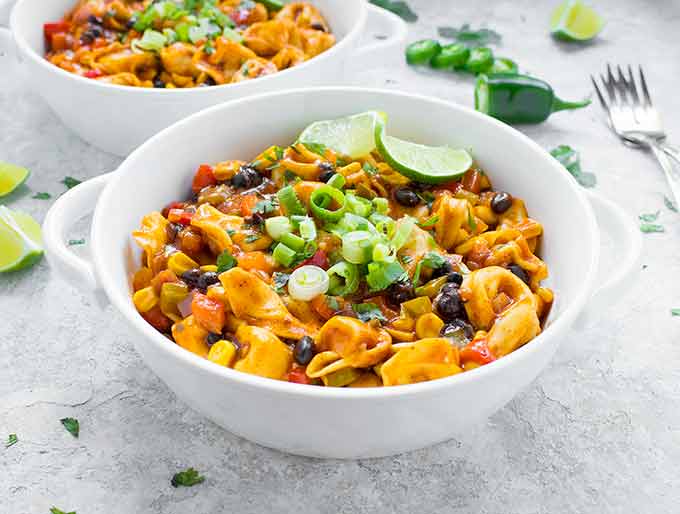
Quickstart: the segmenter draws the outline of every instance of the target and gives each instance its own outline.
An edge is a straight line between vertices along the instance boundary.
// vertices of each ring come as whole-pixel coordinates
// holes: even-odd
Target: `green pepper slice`
[[[470,55],[470,49],[465,45],[461,43],[453,43],[442,47],[440,52],[431,59],[430,64],[434,69],[457,69],[463,66],[467,62]]]
[[[428,64],[433,57],[440,53],[441,49],[441,45],[438,41],[431,39],[425,39],[414,42],[407,46],[405,52],[407,63],[414,65]]]
[[[489,69],[489,73],[509,73],[518,74],[518,66],[515,61],[505,57],[496,57],[490,70]]]
[[[545,81],[529,76],[511,73],[497,73],[499,74],[482,75],[478,77],[475,89],[475,109],[510,124],[533,124],[543,122],[554,112],[585,107],[590,104],[590,100],[575,102],[564,101],[555,96],[553,88]]]
[[[479,47],[471,50],[469,57],[464,66],[464,69],[474,74],[486,72],[492,67],[494,60],[493,51],[487,47]]]

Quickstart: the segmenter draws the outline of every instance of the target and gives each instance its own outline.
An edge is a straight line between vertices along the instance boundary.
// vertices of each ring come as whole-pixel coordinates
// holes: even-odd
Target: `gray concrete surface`
[[[557,115],[548,123],[525,131],[546,148],[567,142],[582,152],[584,168],[598,174],[597,190],[622,205],[630,215],[659,210],[667,233],[645,235],[642,274],[632,291],[600,316],[597,326],[570,335],[549,368],[525,391],[483,425],[473,429],[464,439],[393,458],[352,462],[319,461],[280,454],[239,439],[202,418],[174,397],[140,360],[130,344],[128,331],[114,309],[100,311],[93,301],[59,280],[44,260],[32,270],[0,277],[0,439],[17,432],[20,442],[7,450],[0,445],[0,512],[4,514],[47,514],[51,505],[80,514],[279,513],[449,512],[516,513],[677,513],[680,491],[680,317],[670,317],[670,307],[680,307],[680,216],[663,207],[663,194],[668,192],[661,173],[650,155],[623,147],[606,129],[598,106],[580,112]],[[589,93],[588,74],[600,70],[605,62],[644,63],[655,100],[663,110],[670,134],[680,141],[680,105],[677,98],[680,63],[678,40],[680,4],[676,1],[602,0],[595,2],[609,23],[599,40],[587,46],[556,43],[547,36],[547,20],[552,2],[411,0],[421,20],[410,28],[409,39],[434,35],[437,25],[484,24],[503,34],[501,53],[515,58],[526,69],[550,79],[563,96],[576,98]],[[58,182],[67,174],[84,179],[115,168],[120,160],[91,148],[68,131],[16,73],[0,62],[0,159],[26,165],[34,171],[26,191],[9,199],[10,207],[27,211],[41,221],[51,202],[30,199],[34,191],[47,191],[56,196],[64,189]],[[460,76],[421,74],[405,67],[371,70],[353,77],[354,82],[429,94],[471,105],[472,81]],[[175,471],[193,465],[208,477],[202,486],[174,490],[168,482]],[[73,439],[58,422],[64,416],[77,417],[82,425],[80,439]],[[73,229],[73,238],[87,237],[85,223]]]

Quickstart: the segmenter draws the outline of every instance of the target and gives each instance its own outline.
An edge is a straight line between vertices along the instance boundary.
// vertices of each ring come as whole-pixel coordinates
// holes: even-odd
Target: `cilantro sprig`
[[[492,44],[501,44],[502,36],[494,30],[486,28],[482,28],[475,30],[471,28],[469,23],[465,23],[458,28],[447,26],[441,26],[437,28],[438,33],[440,37],[451,39],[471,47],[486,46]]]
[[[180,486],[186,487],[190,487],[204,482],[205,477],[199,474],[193,467],[190,467],[185,470],[177,473],[172,477],[171,481],[171,485],[176,488]]]
[[[6,443],[5,444],[5,448],[8,448],[18,443],[18,439],[17,435],[13,433],[8,435],[8,439]]]
[[[359,319],[364,322],[367,322],[371,320],[376,319],[380,321],[387,321],[385,317],[380,309],[376,304],[372,303],[361,303],[352,305],[352,309],[356,314]]]
[[[68,417],[66,418],[62,418],[60,421],[64,427],[70,434],[76,438],[80,437],[79,436],[79,421],[74,418]]]
[[[582,171],[580,161],[579,153],[577,152],[571,147],[567,145],[560,145],[549,152],[550,154],[564,166],[567,170],[577,181],[582,186],[588,188],[594,187],[597,183],[597,179],[595,175],[591,173]]]
[[[411,8],[407,2],[400,0],[370,0],[371,3],[387,10],[399,16],[407,22],[412,23],[418,21],[418,16]]]

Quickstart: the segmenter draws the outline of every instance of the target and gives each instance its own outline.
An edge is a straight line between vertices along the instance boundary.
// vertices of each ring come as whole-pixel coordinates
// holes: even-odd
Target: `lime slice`
[[[18,187],[23,184],[30,174],[29,170],[25,168],[4,162],[0,161],[0,197],[6,196],[12,192]]]
[[[586,5],[580,0],[567,0],[556,8],[551,17],[551,33],[556,37],[567,40],[582,41],[588,41],[595,37],[602,29],[604,25],[604,21],[593,9]]]
[[[388,164],[403,175],[413,180],[424,183],[435,184],[449,182],[463,175],[472,166],[472,157],[466,150],[453,148],[445,146],[441,147],[432,147],[401,140],[385,134],[384,126],[376,128],[376,139],[378,150]]]
[[[367,155],[376,148],[375,139],[376,127],[384,125],[387,117],[385,113],[377,111],[369,111],[362,113],[337,119],[320,121],[310,124],[298,137],[299,142],[321,144],[351,158],[357,158]]]
[[[43,254],[41,229],[39,224],[30,216],[21,212],[13,211],[4,206],[0,206],[0,272],[14,271],[29,267],[38,261]]]

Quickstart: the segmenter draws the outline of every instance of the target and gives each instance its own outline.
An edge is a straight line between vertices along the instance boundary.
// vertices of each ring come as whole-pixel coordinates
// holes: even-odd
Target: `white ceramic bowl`
[[[370,5],[364,0],[312,0],[327,20],[337,39],[336,45],[318,56],[298,66],[258,79],[220,86],[185,89],[147,89],[106,84],[69,73],[45,60],[43,26],[45,22],[60,20],[77,0],[18,0],[12,11],[10,25],[18,56],[29,83],[45,100],[67,126],[88,142],[106,151],[124,156],[157,132],[175,122],[202,109],[227,101],[258,93],[279,91],[288,88],[341,84],[351,70],[358,70],[385,64],[389,59],[400,58],[401,53],[394,50],[402,45],[406,33],[405,22],[386,10]],[[359,39],[369,31],[387,37],[361,46]],[[0,0],[0,12],[3,5],[7,6],[11,0]],[[0,42],[0,51],[10,44]]]
[[[598,289],[600,301],[619,293],[626,274],[632,270],[640,250],[639,232],[618,207],[594,195],[588,195],[549,154],[515,129],[467,108],[430,98],[380,90],[352,88],[318,88],[261,95],[216,106],[171,126],[137,149],[116,172],[87,181],[58,198],[48,214],[43,227],[49,263],[70,281],[113,303],[128,323],[135,346],[147,364],[183,401],[230,431],[265,446],[307,456],[349,458],[382,456],[419,448],[451,438],[458,431],[491,415],[534,379],[546,365],[560,343],[569,337],[569,329],[584,308],[597,309],[592,297]],[[389,114],[388,131],[396,136],[431,145],[449,144],[470,149],[497,187],[525,199],[531,215],[545,225],[542,254],[550,269],[549,285],[556,291],[556,300],[544,332],[516,352],[484,367],[444,379],[412,385],[370,389],[338,389],[307,386],[266,379],[217,366],[173,344],[141,318],[131,302],[130,276],[139,264],[139,252],[130,235],[144,215],[188,194],[193,172],[200,163],[234,158],[248,160],[271,144],[287,145],[308,123],[371,109],[383,110]],[[600,248],[599,233],[594,210],[599,221],[621,247],[617,271],[603,283],[595,283]],[[65,245],[69,225],[94,208],[90,239],[91,263],[73,255]]]

